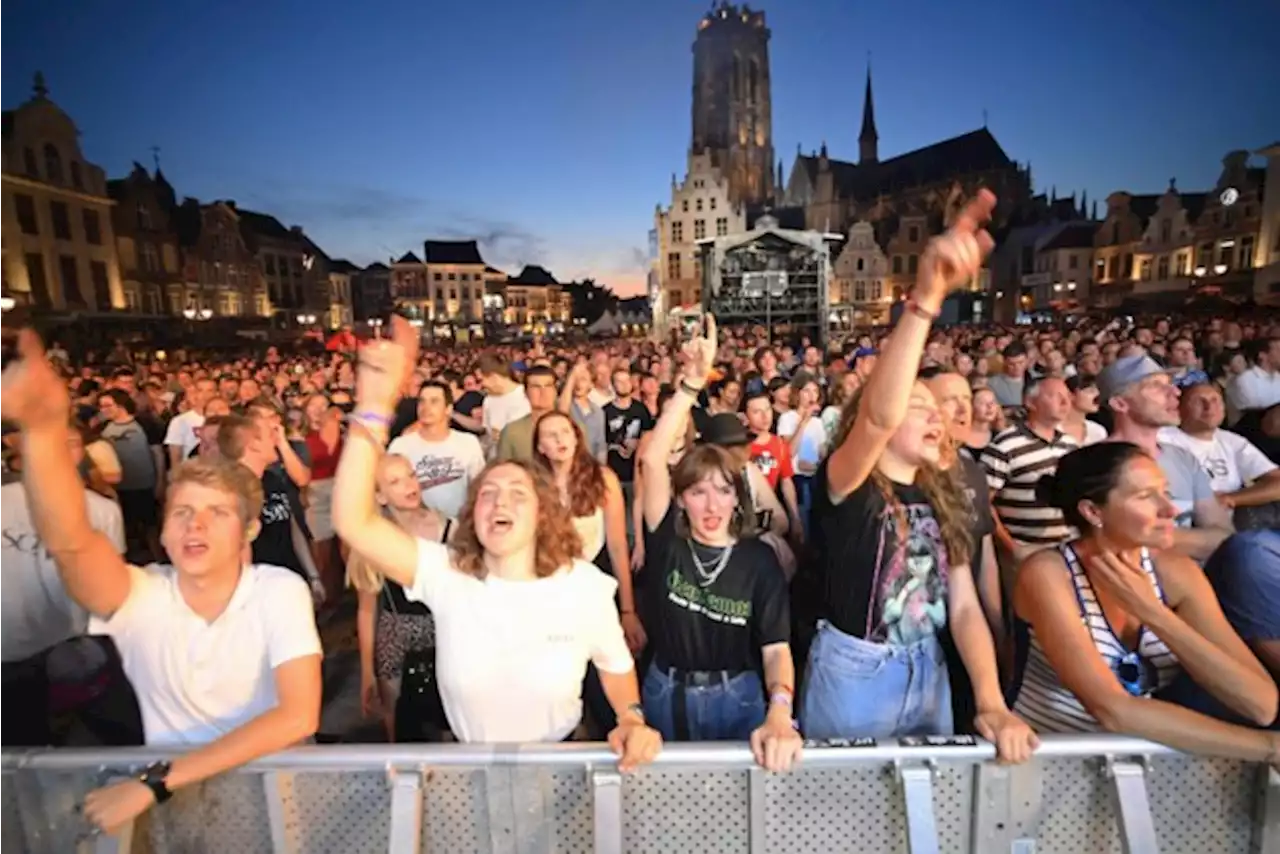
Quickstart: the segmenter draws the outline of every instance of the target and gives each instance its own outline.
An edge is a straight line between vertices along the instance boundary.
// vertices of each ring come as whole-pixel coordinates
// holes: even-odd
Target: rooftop
[[[427,264],[485,265],[484,261],[479,250],[477,241],[446,241],[426,240],[424,244],[424,256]]]

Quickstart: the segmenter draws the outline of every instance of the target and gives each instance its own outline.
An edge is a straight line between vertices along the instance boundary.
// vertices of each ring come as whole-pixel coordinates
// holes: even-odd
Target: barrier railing
[[[3,752],[3,854],[86,851],[110,854],[429,852],[514,854],[670,852],[674,854],[788,852],[861,852],[1063,854],[1186,852],[1190,854],[1280,854],[1280,774],[1268,768],[1225,760],[1189,757],[1148,742],[1107,736],[1047,737],[1033,762],[1012,768],[995,764],[992,745],[960,739],[905,739],[898,743],[835,742],[807,747],[802,768],[788,775],[772,775],[754,766],[749,750],[739,743],[669,744],[654,764],[634,775],[619,775],[612,754],[601,745],[343,745],[294,748],[182,792],[115,837],[91,837],[77,809],[87,791],[170,754],[152,749]]]

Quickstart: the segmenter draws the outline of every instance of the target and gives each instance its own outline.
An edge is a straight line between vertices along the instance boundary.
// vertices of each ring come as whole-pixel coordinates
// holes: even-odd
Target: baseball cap
[[[1117,359],[1099,374],[1097,380],[1100,401],[1105,404],[1112,398],[1116,396],[1126,388],[1156,374],[1168,374],[1172,372],[1164,368],[1150,356],[1141,355],[1125,357]]]

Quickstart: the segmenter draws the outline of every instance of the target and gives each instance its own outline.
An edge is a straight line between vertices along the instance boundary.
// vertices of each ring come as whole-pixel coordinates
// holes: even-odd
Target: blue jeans
[[[800,720],[805,737],[816,739],[869,737],[880,738],[907,735],[951,735],[953,726],[949,679],[942,646],[935,637],[926,638],[907,646],[874,643],[850,636],[822,620],[810,651],[807,674],[800,707]]]
[[[661,669],[652,663],[646,673],[643,684],[643,706],[647,723],[660,732],[666,741],[686,740],[691,741],[744,740],[765,721],[766,711],[761,680],[756,672],[748,671],[732,676],[725,674],[706,674],[707,678],[691,685],[688,675],[672,669]],[[685,732],[677,734],[677,701],[683,696]]]

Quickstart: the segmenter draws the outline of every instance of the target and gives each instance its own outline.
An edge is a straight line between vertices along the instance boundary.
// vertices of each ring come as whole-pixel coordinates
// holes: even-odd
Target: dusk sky
[[[52,97],[78,123],[86,156],[118,178],[160,146],[162,167],[180,196],[230,200],[303,227],[329,254],[362,264],[421,249],[424,238],[480,238],[487,262],[513,273],[524,263],[542,263],[563,281],[588,275],[624,294],[640,290],[655,203],[669,203],[671,173],[683,174],[690,131],[691,43],[708,2],[653,0],[637,3],[506,0],[479,2],[91,2],[11,0],[3,8],[2,100],[7,109],[28,98],[33,72],[43,70]],[[881,159],[977,128],[984,119],[1011,159],[1032,162],[1036,188],[1103,199],[1113,189],[1159,193],[1175,175],[1180,189],[1206,189],[1216,181],[1224,152],[1258,148],[1280,138],[1280,4],[1272,0],[1078,0],[1068,3],[828,0],[761,1],[770,28],[774,146],[789,175],[798,143],[808,152],[826,140],[833,157],[855,158],[867,51],[871,51]]]

